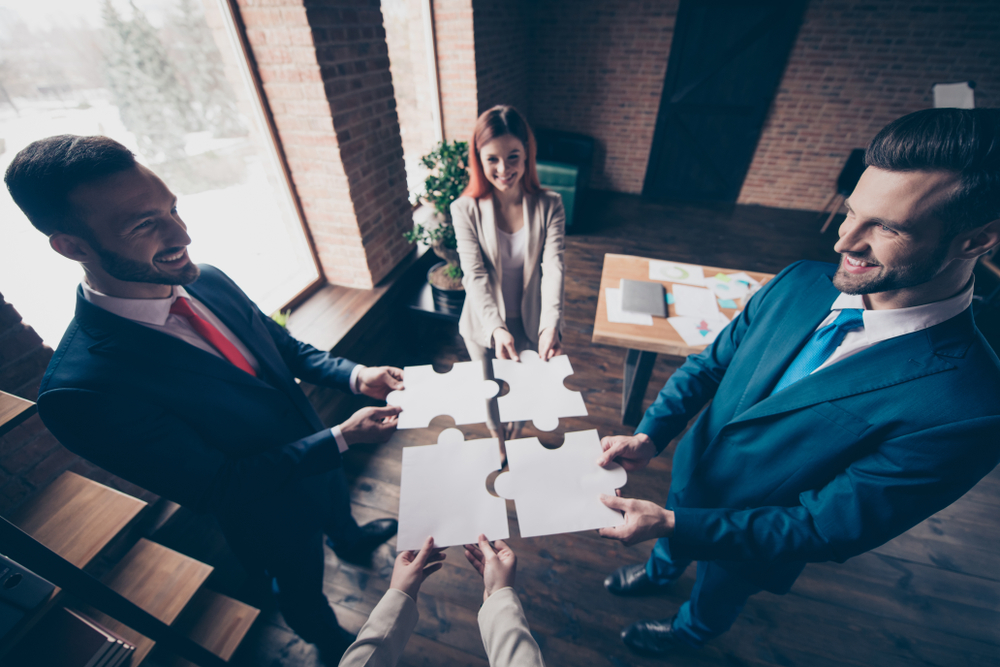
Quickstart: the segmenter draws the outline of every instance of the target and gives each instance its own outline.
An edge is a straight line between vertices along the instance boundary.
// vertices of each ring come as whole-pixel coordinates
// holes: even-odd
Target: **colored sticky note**
[[[733,308],[733,309],[737,308],[737,304],[734,300],[730,299],[718,299],[718,303],[721,308]]]
[[[672,293],[668,292],[667,292],[665,296],[666,302],[669,305],[674,303],[674,297]]]
[[[715,279],[719,280],[721,282],[726,283],[730,282],[731,279],[729,275],[721,273],[716,274]]]

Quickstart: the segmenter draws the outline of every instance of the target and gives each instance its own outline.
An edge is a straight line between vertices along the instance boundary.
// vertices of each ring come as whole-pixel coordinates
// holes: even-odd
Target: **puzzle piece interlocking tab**
[[[605,506],[598,497],[602,493],[611,495],[627,481],[627,472],[617,464],[608,469],[600,467],[596,462],[602,452],[599,435],[596,430],[565,433],[563,446],[549,451],[535,438],[516,439],[506,442],[509,471],[500,474],[495,481],[495,490],[501,497],[514,500],[521,537],[529,537],[588,530],[622,525],[625,521],[620,513]]]
[[[458,429],[447,429],[440,434],[437,445],[404,447],[402,454],[402,466],[397,543],[397,551],[420,549],[428,536],[433,536],[437,547],[476,543],[480,533],[484,533],[489,540],[508,539],[509,533],[505,500],[489,494],[486,482],[488,475],[501,467],[498,439],[464,440],[463,434]]]
[[[541,360],[536,352],[527,349],[519,354],[520,361],[493,359],[494,376],[507,382],[510,386],[510,392],[498,399],[500,420],[505,422],[532,421],[535,428],[544,431],[552,431],[559,427],[559,418],[584,416],[588,413],[581,393],[568,390],[563,382],[566,377],[573,374],[572,366],[567,355],[557,356],[548,361]]]
[[[426,428],[436,416],[447,415],[452,417],[456,425],[484,423],[487,416],[487,400],[499,393],[499,385],[494,381],[485,379],[481,362],[456,362],[448,373],[437,373],[431,365],[404,367],[404,390],[391,392],[386,399],[387,404],[403,407],[396,426],[400,429]]]

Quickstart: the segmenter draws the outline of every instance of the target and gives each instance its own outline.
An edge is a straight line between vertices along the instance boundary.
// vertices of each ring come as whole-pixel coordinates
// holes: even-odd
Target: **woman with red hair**
[[[478,118],[470,146],[470,183],[451,208],[466,296],[458,327],[473,360],[483,360],[487,376],[493,378],[491,358],[518,360],[519,352],[531,348],[544,360],[562,353],[561,340],[563,305],[565,214],[560,195],[541,188],[536,171],[534,135],[522,115],[511,106],[495,106]],[[501,437],[495,399],[491,404],[488,426],[495,437]],[[516,437],[521,425],[509,424],[503,436]]]

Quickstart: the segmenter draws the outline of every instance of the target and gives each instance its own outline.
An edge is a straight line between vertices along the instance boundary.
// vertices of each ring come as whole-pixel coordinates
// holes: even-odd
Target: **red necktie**
[[[256,377],[256,373],[245,357],[240,352],[221,332],[210,323],[198,315],[191,307],[186,298],[180,297],[175,300],[170,309],[170,314],[185,317],[196,332],[217,350],[229,361],[242,370]]]

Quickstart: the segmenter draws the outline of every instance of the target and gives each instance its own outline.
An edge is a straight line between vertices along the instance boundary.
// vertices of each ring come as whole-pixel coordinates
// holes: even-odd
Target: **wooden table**
[[[34,414],[36,410],[33,402],[18,397],[4,392],[0,390],[0,436],[5,434]]]
[[[619,288],[621,279],[649,281],[649,258],[626,255],[605,254],[592,339],[594,343],[628,348],[624,368],[624,380],[622,402],[622,424],[636,426],[641,416],[642,402],[657,355],[662,354],[681,359],[704,350],[706,346],[688,346],[676,330],[663,318],[654,317],[652,326],[609,322],[607,315],[606,288]],[[710,277],[720,273],[734,273],[741,270],[716,267],[702,266],[705,276]],[[771,279],[773,274],[746,271],[746,273],[762,284]],[[740,309],[719,308],[731,321]],[[668,315],[675,316],[674,305],[669,305]],[[672,283],[662,282],[669,290]]]

